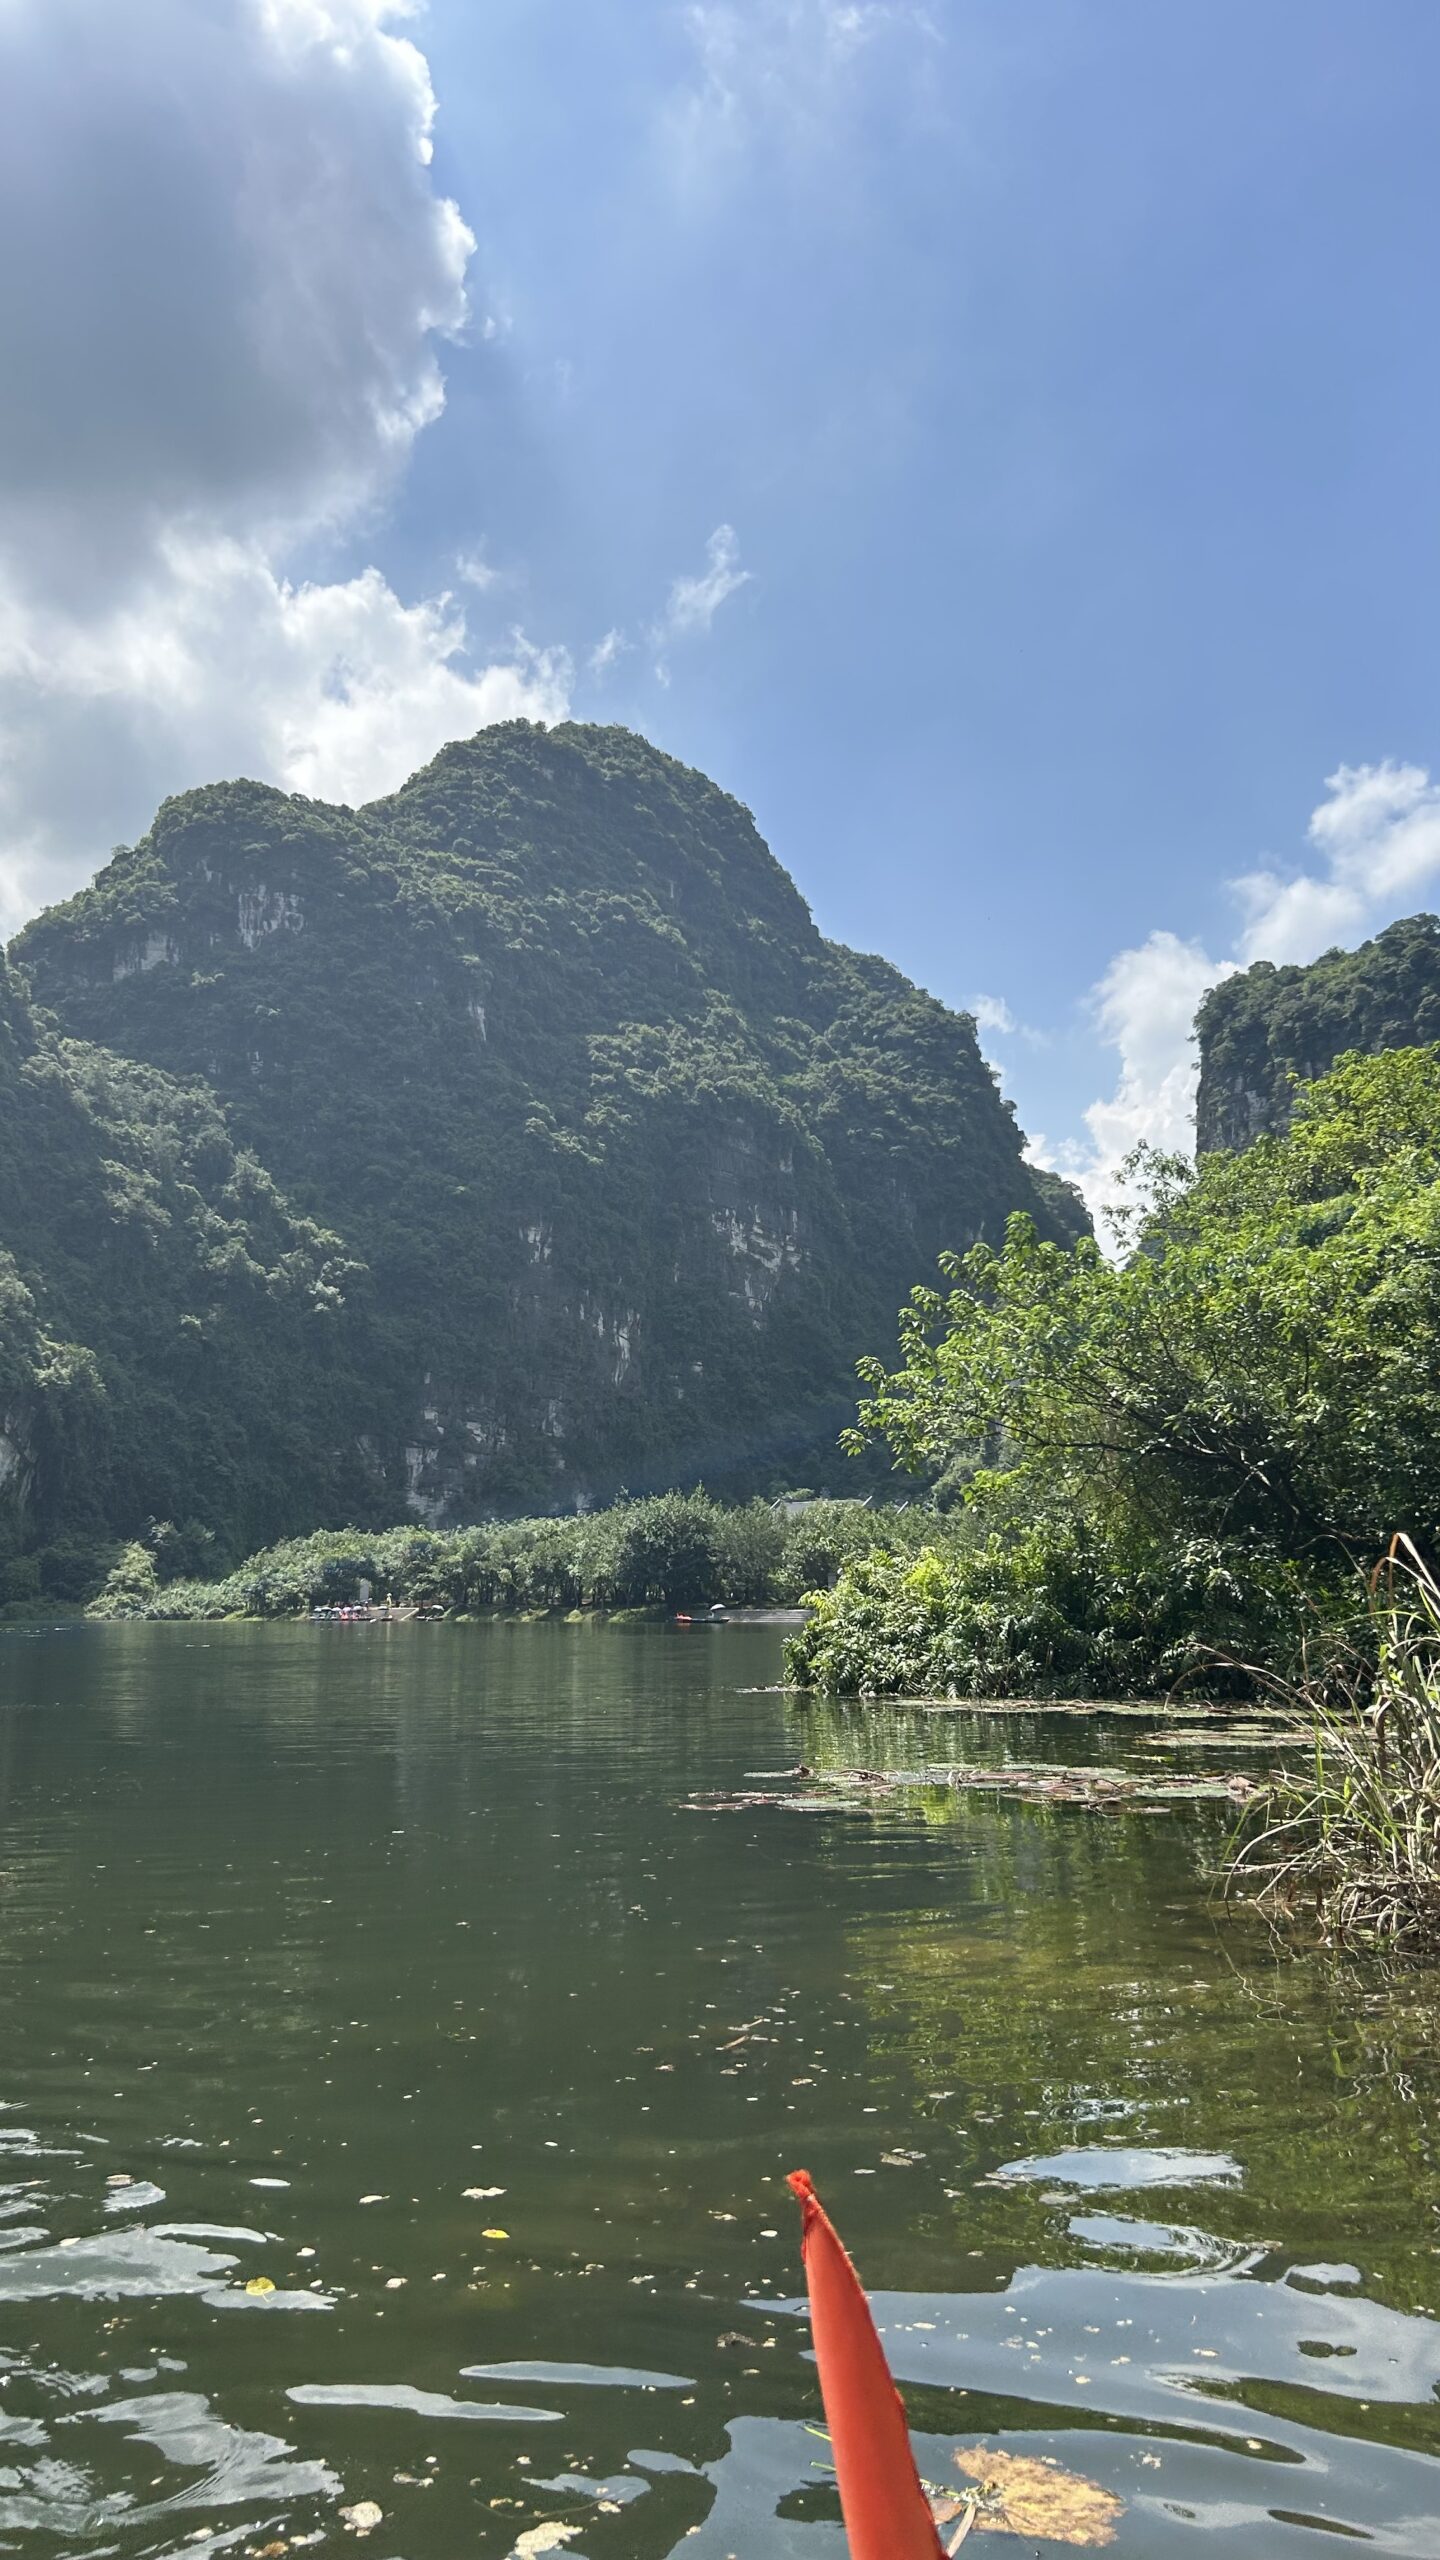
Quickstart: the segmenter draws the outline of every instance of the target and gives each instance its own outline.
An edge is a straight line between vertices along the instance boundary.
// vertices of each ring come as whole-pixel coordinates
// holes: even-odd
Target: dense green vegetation
[[[22,1082],[63,1057],[65,1205],[43,1201],[55,1132],[32,1102],[10,1132],[0,1238],[18,1267],[0,1323],[0,1372],[27,1455],[10,1479],[11,1548],[77,1536],[132,1541],[158,1518],[212,1533],[217,1563],[314,1520],[465,1522],[697,1480],[739,1497],[799,1480],[848,1491],[835,1436],[853,1409],[854,1363],[915,1277],[1023,1209],[1057,1243],[1086,1224],[1074,1193],[1023,1164],[1021,1138],[965,1015],[953,1015],[882,962],[829,945],[737,802],[625,731],[512,723],[450,748],[390,799],[354,812],[237,781],[178,798],[77,897],[31,924],[11,952],[36,1004]],[[101,1459],[65,1461],[58,1439],[94,1430]]]
[[[365,1494],[365,1470],[336,1427],[348,1296],[356,1276],[338,1238],[292,1208],[256,1159],[236,1143],[206,1090],[58,1036],[0,960],[0,1607],[79,1602],[93,1587],[118,1521],[169,1520],[160,1549],[199,1561],[213,1521],[242,1537],[350,1505]]]
[[[227,1577],[212,1581],[178,1578],[164,1539],[132,1542],[118,1557],[92,1613],[104,1617],[212,1618],[236,1615],[272,1618],[356,1602],[365,1583],[375,1598],[463,1615],[490,1610],[536,1611],[795,1603],[882,1537],[896,1553],[922,1544],[929,1517],[923,1510],[880,1511],[851,1500],[814,1500],[790,1512],[759,1501],[727,1507],[700,1492],[638,1499],[580,1516],[515,1520],[445,1532],[409,1524],[369,1534],[355,1529],[314,1533],[254,1555]]]
[[[997,1693],[1007,1688],[1155,1689],[1196,1668],[1216,1679],[1215,1649],[1273,1666],[1296,1654],[1307,1631],[1353,1607],[1356,1581],[1400,1528],[1433,1554],[1440,1517],[1440,1050],[1349,1059],[1298,1095],[1289,1131],[1190,1169],[1161,1158],[1139,1165],[1125,1257],[1109,1264],[1089,1240],[1057,1247],[1017,1217],[999,1253],[984,1244],[948,1261],[949,1292],[915,1291],[903,1318],[899,1369],[868,1363],[860,1428],[959,1498],[952,1525],[930,1553],[902,1564],[879,1557],[848,1569],[791,1652],[796,1676],[819,1687]]]
[[[1205,997],[1197,1017],[1200,1071],[1197,1105],[1198,1150],[1243,1148],[1261,1133],[1278,1134],[1289,1122],[1294,1084],[1324,1075],[1342,1054],[1429,1045],[1440,1039],[1440,920],[1421,914],[1393,925],[1353,952],[1333,950],[1308,966],[1277,967],[1265,961],[1223,981]]]

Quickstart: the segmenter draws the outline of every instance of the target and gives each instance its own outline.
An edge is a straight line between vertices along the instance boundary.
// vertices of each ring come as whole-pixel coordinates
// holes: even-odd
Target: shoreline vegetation
[[[793,1609],[878,1541],[897,1552],[918,1552],[935,1522],[924,1506],[884,1508],[853,1500],[801,1497],[727,1506],[698,1491],[637,1498],[586,1513],[436,1529],[410,1523],[377,1531],[327,1530],[262,1549],[222,1579],[164,1578],[164,1540],[131,1543],[118,1558],[87,1614],[96,1619],[202,1620],[293,1617],[360,1604],[366,1587],[375,1603],[451,1617],[706,1609]]]
[[[1428,1558],[1440,1529],[1440,1048],[1342,1059],[1332,1073],[1296,1091],[1289,1130],[1191,1166],[1143,1150],[1132,1163],[1111,1260],[1090,1240],[1054,1247],[1017,1216],[1000,1251],[983,1244],[943,1262],[948,1290],[916,1289],[901,1316],[899,1365],[861,1364],[865,1395],[850,1446],[887,1445],[896,1463],[934,1486],[938,1533],[919,1557],[875,1552],[844,1567],[791,1654],[796,1679],[833,1693],[999,1695],[1064,1682],[1081,1691],[1155,1694],[1201,1676],[1253,1695],[1260,1680],[1303,1677],[1330,1645],[1369,1641],[1363,1581],[1400,1531]]]
[[[1058,1685],[1105,1694],[1209,1694],[1270,1703],[1307,1751],[1270,1775],[1231,1845],[1231,1880],[1289,1919],[1307,1913],[1325,1938],[1415,1950],[1440,1945],[1440,1047],[1342,1056],[1327,1075],[1293,1087],[1287,1128],[1190,1164],[1143,1150],[1132,1160],[1111,1260],[1090,1240],[1057,1248],[1017,1216],[999,1253],[983,1244],[941,1262],[949,1290],[916,1289],[901,1317],[899,1365],[861,1364],[866,1395],[850,1446],[879,1442],[953,1506],[941,1537],[919,1555],[876,1552],[846,1563],[786,1652],[791,1678],[815,1690],[873,1695],[1013,1696]]]
[[[1290,1766],[1275,1770],[1243,1816],[1231,1845],[1226,1886],[1251,1890],[1261,1905],[1286,1919],[1309,1918],[1327,1943],[1367,1942],[1401,1953],[1424,1953],[1440,1943],[1440,1583],[1410,1540],[1398,1536],[1370,1582],[1369,1643],[1332,1651],[1322,1678],[1265,1682],[1284,1729],[1307,1745]]]

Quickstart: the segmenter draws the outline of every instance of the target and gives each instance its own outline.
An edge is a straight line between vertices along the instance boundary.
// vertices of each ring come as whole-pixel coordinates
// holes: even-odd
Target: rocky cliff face
[[[375,1506],[438,1518],[602,1496],[682,1476],[736,1488],[828,1465],[860,1353],[891,1339],[896,1305],[945,1247],[999,1234],[1011,1209],[1028,1209],[1048,1235],[1081,1228],[1079,1202],[1034,1178],[967,1016],[951,1014],[886,965],[827,944],[742,806],[625,731],[520,724],[450,747],[392,798],[352,812],[236,782],[167,802],[146,840],[117,856],[87,891],[30,926],[14,948],[38,999],[71,1034],[213,1092],[235,1141],[262,1164],[284,1201],[341,1237],[356,1270],[326,1344],[329,1419],[311,1468],[317,1482],[363,1475]]]
[[[1354,952],[1332,951],[1307,967],[1260,964],[1223,982],[1206,996],[1196,1020],[1201,1065],[1197,1103],[1198,1151],[1243,1148],[1261,1134],[1288,1126],[1292,1084],[1323,1074],[1344,1051],[1375,1052],[1440,1042],[1440,921],[1424,914],[1393,925]]]

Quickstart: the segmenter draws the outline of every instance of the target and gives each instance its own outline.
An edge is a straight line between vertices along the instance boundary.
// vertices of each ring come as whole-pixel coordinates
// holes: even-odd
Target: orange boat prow
[[[903,2403],[894,2384],[863,2288],[849,2255],[815,2194],[809,2172],[798,2171],[787,2180],[803,2206],[802,2247],[822,2397],[832,2445],[851,2560],[945,2560],[945,2553],[914,2462]]]

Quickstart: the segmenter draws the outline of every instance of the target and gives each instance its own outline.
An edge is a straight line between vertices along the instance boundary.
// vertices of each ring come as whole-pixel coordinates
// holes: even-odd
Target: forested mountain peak
[[[854,1364],[942,1248],[1000,1234],[1013,1208],[1060,1236],[1084,1223],[1075,1196],[1032,1172],[967,1015],[952,1012],[883,963],[829,943],[739,802],[624,729],[513,722],[447,748],[392,796],[353,811],[238,780],[168,800],[143,841],[116,854],[90,887],[30,925],[13,949],[36,997],[66,1033],[205,1092],[235,1144],[264,1169],[286,1203],[339,1239],[356,1273],[329,1347],[332,1430],[312,1467],[317,1511],[338,1476],[365,1479],[373,1513],[451,1517],[699,1477],[732,1489],[837,1471],[832,1442],[852,1403]]]
[[[165,1013],[175,1008],[176,975],[209,981],[218,962],[266,947],[270,967],[288,945],[295,975],[310,974],[293,949],[303,937],[318,969],[387,958],[423,1001],[448,996],[489,1040],[510,988],[532,1007],[539,975],[600,1026],[680,1014],[724,998],[762,1020],[794,1014],[813,1032],[833,1014],[836,966],[803,900],[738,801],[623,728],[542,727],[517,720],[448,747],[395,794],[356,812],[242,781],[209,786],[165,802],[145,840],[118,852],[91,887],[32,926],[19,946],[39,988],[91,986],[88,1027],[104,1032],[135,1006],[100,1003],[101,988],[161,971]],[[165,1053],[202,1073],[214,1063],[204,1040]]]
[[[1294,1082],[1320,1077],[1348,1050],[1370,1054],[1440,1042],[1440,919],[1423,914],[1396,922],[1354,951],[1332,950],[1308,965],[1277,965],[1263,961],[1223,981],[1206,995],[1195,1021],[1201,1061],[1197,1105],[1198,1151],[1242,1148],[1263,1133],[1278,1134],[1289,1125]]]

